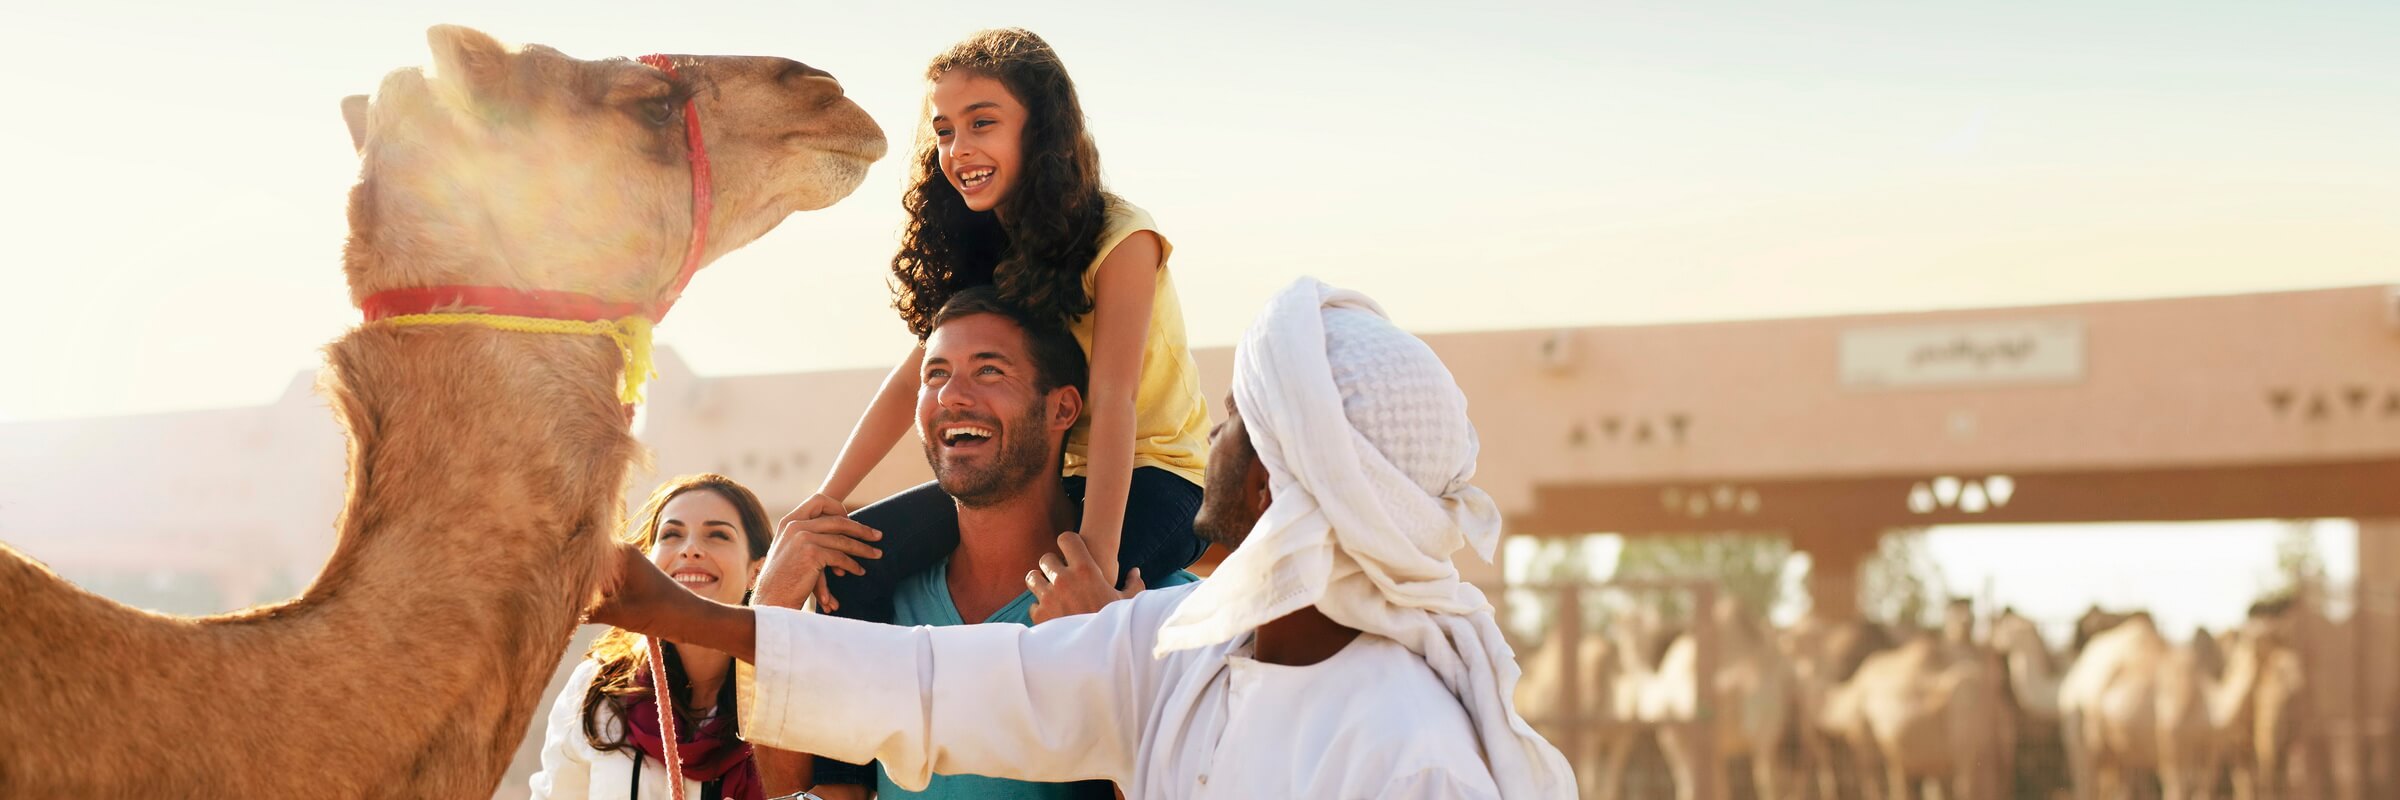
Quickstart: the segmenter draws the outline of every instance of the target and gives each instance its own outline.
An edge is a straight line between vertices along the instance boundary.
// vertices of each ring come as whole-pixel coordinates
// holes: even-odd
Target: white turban
[[[1240,546],[1177,609],[1159,633],[1158,654],[1220,644],[1311,604],[1337,623],[1395,640],[1422,656],[1469,713],[1504,798],[1572,798],[1575,784],[1566,760],[1514,710],[1512,696],[1520,673],[1482,592],[1459,578],[1450,556],[1467,545],[1488,561],[1498,541],[1501,520],[1491,497],[1471,484],[1479,444],[1455,379],[1427,345],[1391,324],[1377,304],[1363,295],[1304,277],[1275,297],[1237,347],[1232,390],[1238,412],[1270,478],[1271,504]]]

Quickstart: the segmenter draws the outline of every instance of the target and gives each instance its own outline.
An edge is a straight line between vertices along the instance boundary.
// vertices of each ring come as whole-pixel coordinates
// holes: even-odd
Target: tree
[[[1762,618],[1782,598],[1784,566],[1794,552],[1789,541],[1781,536],[1746,534],[1630,538],[1625,542],[1613,578],[1619,580],[1704,580],[1716,583],[1721,591],[1741,600],[1745,610]],[[1666,621],[1689,620],[1690,598],[1680,593],[1661,593],[1653,599]]]
[[[2259,600],[2275,600],[2320,596],[2325,588],[2327,574],[2316,535],[2314,520],[2283,520],[2275,544],[2275,574],[2263,584]]]
[[[1522,580],[1531,586],[1551,588],[1511,590],[1509,601],[1511,605],[1509,632],[1533,641],[1548,629],[1556,615],[1557,585],[1588,582],[1595,578],[1590,568],[1592,535],[1571,537],[1539,539],[1525,563]],[[1602,621],[1605,611],[1596,601],[1597,591],[1584,594],[1581,606],[1586,629],[1596,629]]]
[[[1930,626],[1936,621],[1947,600],[1946,579],[1938,564],[1934,562],[1926,545],[1927,531],[1920,528],[1888,532],[1880,538],[1877,553],[1860,565],[1860,612],[1865,618],[1915,626]]]

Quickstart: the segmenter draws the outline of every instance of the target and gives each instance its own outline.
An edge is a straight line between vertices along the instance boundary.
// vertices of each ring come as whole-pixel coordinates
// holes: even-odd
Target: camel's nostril
[[[833,76],[828,72],[807,65],[796,61],[784,60],[780,70],[776,77],[777,81],[786,84],[795,84],[810,78],[822,78],[833,81]]]

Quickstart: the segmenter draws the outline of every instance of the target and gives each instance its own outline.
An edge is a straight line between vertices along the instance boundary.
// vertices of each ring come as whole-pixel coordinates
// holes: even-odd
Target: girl
[[[613,628],[597,639],[554,704],[541,754],[542,770],[530,779],[531,797],[627,800],[670,797],[657,718],[658,701],[641,636]],[[701,474],[679,477],[660,486],[638,514],[626,537],[649,553],[659,568],[696,594],[729,604],[745,603],[771,542],[763,505],[749,489],[721,475]],[[687,798],[760,800],[763,795],[748,745],[739,739],[731,656],[717,651],[662,643],[675,711]]]
[[[928,68],[929,94],[917,138],[902,246],[892,262],[895,307],[921,341],[930,333],[930,320],[948,298],[968,286],[994,285],[1004,299],[1033,315],[1066,321],[1090,360],[1085,416],[1069,434],[1062,472],[1066,491],[1084,502],[1080,531],[1106,574],[1122,576],[1120,563],[1151,576],[1166,576],[1194,561],[1205,547],[1190,528],[1200,498],[1210,420],[1186,343],[1180,305],[1165,264],[1172,250],[1147,213],[1102,189],[1098,156],[1073,85],[1056,53],[1041,38],[1019,28],[979,32],[935,59]],[[821,606],[846,616],[888,621],[891,585],[947,556],[957,545],[956,507],[936,484],[927,484],[859,510],[856,519],[885,536],[873,570],[840,569],[817,589]],[[911,425],[924,352],[921,344],[892,372],[849,438],[822,488],[783,519],[787,522],[843,512],[849,495]]]

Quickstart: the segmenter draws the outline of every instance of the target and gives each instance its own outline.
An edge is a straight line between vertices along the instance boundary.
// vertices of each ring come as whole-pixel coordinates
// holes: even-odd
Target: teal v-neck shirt
[[[1069,800],[1077,796],[1076,783],[1036,783],[971,775],[933,775],[925,790],[911,792],[895,785],[879,762],[876,766],[878,799],[889,800],[896,798],[1023,800]],[[929,569],[900,581],[894,591],[894,625],[943,627],[965,624],[946,585],[948,558]],[[1036,598],[1030,591],[1022,592],[983,622],[1033,625],[1029,614]],[[1147,588],[1163,588],[1195,582],[1199,578],[1187,571],[1179,571]]]

